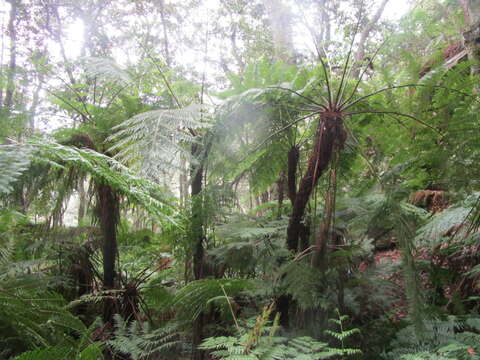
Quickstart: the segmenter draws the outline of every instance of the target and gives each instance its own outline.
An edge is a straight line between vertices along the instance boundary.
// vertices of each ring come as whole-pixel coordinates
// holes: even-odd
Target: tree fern
[[[129,169],[117,161],[105,155],[89,149],[81,149],[62,145],[52,141],[38,140],[33,140],[32,143],[36,151],[31,153],[34,161],[62,169],[69,167],[74,167],[83,171],[101,183],[107,184],[130,200],[139,204],[161,221],[170,220],[169,213],[173,212],[170,201],[159,186],[143,178],[136,175]]]

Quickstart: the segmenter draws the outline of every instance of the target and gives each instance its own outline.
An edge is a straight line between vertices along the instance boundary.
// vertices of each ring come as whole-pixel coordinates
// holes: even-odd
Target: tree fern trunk
[[[287,178],[288,196],[293,206],[295,200],[297,188],[296,190],[296,179],[299,159],[300,157],[300,152],[298,146],[294,144],[289,151],[287,157]]]
[[[16,0],[11,0],[7,2],[9,2],[11,7],[10,10],[8,28],[10,40],[10,56],[8,68],[7,79],[6,91],[5,95],[5,99],[3,103],[3,107],[8,114],[12,110],[13,102],[13,97],[15,89],[15,75],[17,67],[16,65],[17,45],[17,27],[16,29],[17,14],[19,2]]]
[[[98,184],[97,187],[98,214],[100,226],[103,238],[103,285],[105,289],[114,289],[116,274],[115,264],[117,253],[117,247],[116,228],[118,220],[118,198],[115,192],[110,186],[103,184]],[[105,323],[112,323],[115,311],[114,308],[115,303],[111,300],[107,300],[104,305],[103,319]]]
[[[290,219],[287,229],[287,243],[288,249],[294,252],[298,250],[299,237],[302,230],[302,223],[309,198],[321,175],[327,168],[331,160],[335,142],[338,142],[338,149],[342,148],[346,138],[343,128],[342,119],[338,114],[322,113],[318,125],[315,136],[313,149],[309,157],[307,169],[300,182],[298,190],[296,194]]]

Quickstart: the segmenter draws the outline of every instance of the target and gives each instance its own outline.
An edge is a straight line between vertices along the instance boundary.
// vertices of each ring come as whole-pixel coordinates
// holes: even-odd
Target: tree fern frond
[[[116,351],[129,355],[134,360],[150,359],[153,355],[165,355],[179,347],[182,343],[181,338],[181,333],[177,324],[168,325],[164,327],[156,329],[151,329],[147,323],[140,325],[136,320],[129,323],[123,320],[121,316],[117,314],[115,317],[115,337],[108,341],[108,344],[113,347]]]
[[[179,168],[180,157],[186,158],[191,162],[195,162],[190,153],[181,145],[197,142],[190,130],[209,126],[204,120],[207,108],[203,105],[193,103],[188,106],[180,109],[152,110],[136,115],[114,128],[115,133],[109,137],[107,141],[116,143],[108,150],[117,152],[115,157],[125,163],[137,159],[140,163],[138,169],[144,174],[155,177],[163,169]]]
[[[0,175],[0,194],[9,194],[12,190],[11,183],[15,181],[28,167],[30,162],[29,155],[31,150],[30,147],[22,145],[0,145],[0,169],[2,169]]]
[[[87,74],[91,75],[91,76],[103,79],[105,82],[114,83],[118,83],[122,85],[130,84],[132,81],[130,75],[111,59],[105,58],[94,57],[90,57],[85,60],[85,67]]]
[[[192,320],[198,317],[200,313],[206,309],[211,299],[223,296],[225,291],[229,296],[235,296],[241,292],[252,288],[252,284],[249,280],[241,279],[205,279],[201,280],[192,281],[178,291],[173,300],[171,306],[177,309],[179,315],[183,318]]]
[[[91,176],[96,180],[107,184],[120,193],[128,197],[131,201],[136,202],[161,221],[173,221],[169,215],[174,211],[170,200],[163,194],[164,190],[157,185],[146,179],[137,176],[128,168],[117,161],[105,155],[89,149],[80,149],[59,144],[52,141],[38,140],[32,142],[38,152],[31,153],[35,162],[43,163],[47,162],[51,165],[62,168],[66,166],[75,167],[83,171]]]

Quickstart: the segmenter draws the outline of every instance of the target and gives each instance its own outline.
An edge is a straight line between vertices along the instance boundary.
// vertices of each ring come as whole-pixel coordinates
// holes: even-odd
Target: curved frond
[[[28,156],[31,149],[27,146],[19,145],[0,145],[0,169],[3,169],[0,173],[0,194],[9,194],[12,190],[11,184],[28,168],[30,161]]]
[[[173,209],[170,199],[162,193],[162,189],[156,184],[148,180],[135,175],[131,170],[114,159],[102,154],[89,149],[80,149],[59,144],[52,141],[36,140],[33,144],[38,151],[33,153],[33,160],[36,162],[49,164],[55,167],[74,167],[87,173],[96,180],[107,184],[130,200],[142,206],[151,214],[155,216],[160,220],[174,221],[167,215],[172,213]]]
[[[106,140],[116,143],[108,150],[116,153],[115,158],[124,163],[140,162],[138,168],[142,174],[155,178],[160,172],[179,167],[179,162],[182,157],[194,162],[189,150],[181,145],[196,142],[192,130],[205,127],[206,123],[202,122],[205,106],[193,103],[181,109],[165,109],[153,110],[138,114],[114,128],[115,133]]]

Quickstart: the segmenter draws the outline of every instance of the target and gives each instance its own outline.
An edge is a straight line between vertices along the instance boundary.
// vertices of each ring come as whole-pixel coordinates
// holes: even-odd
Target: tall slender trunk
[[[338,114],[326,113],[322,113],[317,128],[314,140],[314,146],[308,160],[307,170],[301,180],[296,194],[291,216],[287,229],[287,243],[288,249],[294,252],[298,250],[299,237],[302,229],[302,223],[309,198],[321,175],[327,168],[330,162],[334,148],[335,143],[338,142],[338,149],[342,148],[346,138],[346,135],[343,129],[343,120]]]
[[[78,186],[79,205],[78,212],[78,218],[77,220],[79,227],[82,222],[85,216],[87,201],[87,195],[85,189],[85,184],[84,179],[80,179]]]
[[[7,80],[5,96],[3,107],[9,113],[13,104],[13,97],[15,89],[16,58],[17,52],[17,35],[16,28],[15,24],[17,19],[18,1],[16,0],[10,0],[9,2],[11,7],[10,12],[8,26],[8,31],[10,39],[10,56],[8,68]]]
[[[103,285],[106,290],[114,289],[117,276],[115,266],[117,255],[117,229],[119,205],[119,200],[117,194],[109,185],[103,184],[97,184],[97,190],[98,212],[100,226],[103,238]],[[103,319],[105,323],[112,323],[115,310],[115,303],[111,300],[106,300],[104,306]]]
[[[380,19],[381,15],[382,15],[389,0],[383,0],[379,7],[375,13],[370,21],[368,21],[361,31],[357,51],[355,54],[355,60],[356,62],[352,72],[352,78],[358,78],[361,73],[362,64],[365,58],[365,50],[368,38],[373,29],[375,25]]]
[[[169,68],[171,65],[171,60],[169,48],[169,44],[167,26],[165,12],[165,7],[164,0],[160,0],[159,3],[161,20],[162,22],[163,38],[164,36],[163,42],[165,61],[166,64]]]
[[[287,5],[286,6],[282,0],[263,0],[263,2],[267,12],[269,21],[271,27],[274,46],[275,56],[278,59],[288,64],[295,63],[294,62],[293,32],[291,21],[292,15]]]
[[[193,271],[195,280],[201,279],[205,276],[204,271],[204,254],[205,256],[204,239],[203,204],[202,194],[204,170],[203,165],[205,154],[201,157],[201,146],[193,143],[191,151],[192,155],[199,160],[199,167],[192,166],[190,173],[191,179],[191,198],[192,204],[191,235],[193,242]],[[197,349],[203,338],[204,319],[205,315],[201,313],[194,322],[193,327],[192,341],[193,347],[192,360],[203,360],[205,355],[203,351]]]
[[[115,263],[117,252],[117,244],[116,237],[117,233],[116,229],[118,217],[118,198],[116,192],[108,185],[101,184],[97,185],[99,213],[100,226],[103,237],[103,259],[104,281],[104,287],[111,289],[115,287],[115,280],[116,276]]]
[[[330,182],[325,201],[323,220],[320,225],[319,230],[316,236],[315,250],[311,262],[313,267],[318,267],[326,265],[324,261],[329,240],[332,234],[332,226],[335,207],[336,199],[336,178],[337,180],[336,167],[339,155],[335,148],[333,156],[334,156],[333,163],[330,174]]]
[[[282,172],[278,180],[277,181],[277,193],[278,199],[277,197],[278,202],[277,219],[280,219],[282,215],[283,204],[284,198],[284,187],[286,178],[284,172]]]
[[[467,50],[469,59],[472,63],[471,68],[471,73],[475,75],[480,73],[480,4],[480,0],[458,0],[461,7],[464,13],[465,22],[467,27],[467,30],[463,32],[464,43]]]
[[[293,206],[294,205],[297,190],[296,185],[296,180],[298,165],[300,157],[300,153],[299,148],[297,145],[292,146],[287,155],[287,178],[288,196]]]

